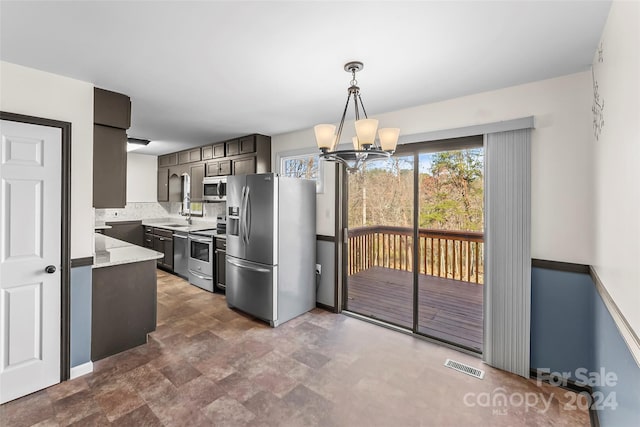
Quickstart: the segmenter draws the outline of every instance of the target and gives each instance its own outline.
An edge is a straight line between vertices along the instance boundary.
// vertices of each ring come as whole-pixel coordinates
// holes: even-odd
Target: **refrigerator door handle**
[[[239,226],[240,230],[240,237],[243,243],[246,244],[246,240],[245,235],[246,234],[245,227],[245,213],[246,205],[245,207],[246,199],[246,186],[243,186],[242,189],[241,204],[239,216],[240,216]]]
[[[251,231],[251,208],[250,191],[250,187],[247,187],[246,195],[245,214],[245,229],[246,243],[249,244],[250,237]]]
[[[227,258],[226,261],[235,266],[253,271],[267,273],[271,271],[271,270],[265,268],[252,266],[247,264],[241,263]]]

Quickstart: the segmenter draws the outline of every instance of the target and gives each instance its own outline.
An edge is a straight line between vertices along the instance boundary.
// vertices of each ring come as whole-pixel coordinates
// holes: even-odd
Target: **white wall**
[[[130,151],[127,155],[127,187],[126,202],[157,202],[157,156],[138,154]]]
[[[589,71],[566,76],[406,109],[377,116],[381,127],[401,127],[401,136],[489,123],[535,115],[537,128],[532,131],[532,257],[537,258],[586,264],[592,264],[594,255],[593,230],[594,226],[592,184],[593,158],[591,150],[590,116],[590,98],[591,80]],[[325,193],[318,196],[318,234],[334,235],[333,215],[334,203],[333,171],[325,174]],[[315,146],[314,130],[306,129],[301,131],[272,137],[273,162],[278,152]],[[347,143],[352,135],[348,130],[354,127],[351,122],[345,124],[343,143]]]
[[[603,61],[599,63],[597,52],[594,61],[594,71],[600,95],[604,101],[604,125],[599,139],[593,141],[596,162],[595,173],[595,218],[596,252],[594,266],[602,282],[635,332],[640,336],[640,312],[638,308],[640,301],[640,76],[640,4],[636,2],[613,2],[607,22],[602,35]]]
[[[94,223],[92,215],[93,149],[93,96],[94,86],[89,83],[5,62],[0,62],[0,110],[7,112],[63,121],[72,122],[71,199],[71,258],[90,257],[93,253],[92,240]]]

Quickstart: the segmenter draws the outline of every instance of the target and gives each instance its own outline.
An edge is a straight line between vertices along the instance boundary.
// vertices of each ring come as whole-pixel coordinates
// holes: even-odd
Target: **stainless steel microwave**
[[[226,177],[205,177],[203,180],[203,197],[204,201],[226,201]]]

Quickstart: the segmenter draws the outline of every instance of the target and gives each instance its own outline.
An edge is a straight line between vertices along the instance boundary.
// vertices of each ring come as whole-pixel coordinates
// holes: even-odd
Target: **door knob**
[[[45,272],[49,274],[52,274],[56,272],[56,267],[54,265],[50,265],[45,268]]]

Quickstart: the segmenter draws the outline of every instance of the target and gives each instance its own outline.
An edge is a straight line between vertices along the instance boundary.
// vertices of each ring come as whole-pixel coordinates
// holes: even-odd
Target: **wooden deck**
[[[483,316],[483,285],[426,275],[419,275],[418,314],[418,332],[478,351],[482,351]],[[354,312],[411,329],[413,308],[413,273],[381,267],[372,267],[349,277],[347,309]]]

